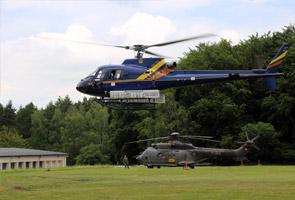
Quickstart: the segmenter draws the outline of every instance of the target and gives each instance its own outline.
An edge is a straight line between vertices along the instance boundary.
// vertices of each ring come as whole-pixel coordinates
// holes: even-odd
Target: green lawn
[[[128,170],[120,167],[106,166],[96,166],[92,167],[73,167],[56,169],[48,171],[44,169],[27,170],[17,171],[0,171],[0,200],[34,200],[81,200],[114,199],[150,199],[148,200],[163,199],[175,200],[184,199],[223,199],[227,200],[232,199],[258,200],[263,199],[272,199],[295,200],[295,166],[255,166],[233,167],[201,167],[193,169],[185,170],[181,168],[174,168],[148,169],[144,167],[132,167]]]

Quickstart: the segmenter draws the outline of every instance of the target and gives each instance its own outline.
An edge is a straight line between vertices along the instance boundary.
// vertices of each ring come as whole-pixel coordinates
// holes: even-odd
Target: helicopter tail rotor
[[[251,139],[249,137],[247,131],[246,134],[246,139],[248,139],[244,142],[242,142],[240,141],[236,143],[246,146],[250,146],[253,147],[257,150],[261,150],[260,149],[255,143],[255,139],[256,141],[260,136],[258,135]]]

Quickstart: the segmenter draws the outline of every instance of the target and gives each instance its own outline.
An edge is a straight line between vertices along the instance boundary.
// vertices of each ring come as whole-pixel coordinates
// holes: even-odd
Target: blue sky
[[[150,1],[58,1],[26,1],[0,0],[1,16],[0,20],[1,48],[0,56],[1,72],[1,85],[0,102],[6,104],[10,98],[16,106],[25,105],[32,102],[41,107],[46,105],[60,96],[68,95],[76,101],[84,97],[75,90],[76,83],[99,65],[113,63],[121,63],[124,58],[133,56],[133,53],[111,48],[72,44],[64,42],[42,41],[35,36],[44,36],[101,42],[121,45],[138,43],[149,44],[210,32],[217,34],[221,37],[232,40],[235,44],[253,34],[258,33],[262,34],[271,31],[279,31],[284,26],[295,23],[295,1],[255,0],[224,0]],[[181,57],[188,48],[196,45],[198,41],[195,41],[154,50],[176,58]],[[207,41],[218,41],[219,38],[204,40]]]

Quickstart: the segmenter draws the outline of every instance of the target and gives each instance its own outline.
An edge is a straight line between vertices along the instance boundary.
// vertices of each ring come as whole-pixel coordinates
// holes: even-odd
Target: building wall
[[[16,169],[35,168],[48,168],[61,167],[65,167],[66,165],[66,156],[19,156],[17,157],[0,157],[0,170],[11,169]]]

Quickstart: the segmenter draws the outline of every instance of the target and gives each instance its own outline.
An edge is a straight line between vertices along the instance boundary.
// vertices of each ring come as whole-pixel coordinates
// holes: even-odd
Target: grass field
[[[96,166],[92,167],[74,167],[55,169],[49,171],[42,169],[15,171],[0,171],[0,200],[15,200],[19,199],[24,200],[77,200],[120,199],[124,200],[131,199],[167,199],[171,200],[188,199],[222,199],[226,200],[231,199],[242,199],[249,200],[272,199],[295,200],[295,166],[255,166],[233,167],[202,167],[186,170],[179,168],[148,169],[144,167],[132,167],[128,170],[120,167],[106,166]]]

